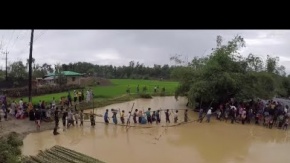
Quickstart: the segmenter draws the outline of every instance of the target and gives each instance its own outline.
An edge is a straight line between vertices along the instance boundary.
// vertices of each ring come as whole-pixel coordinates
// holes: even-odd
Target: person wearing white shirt
[[[73,114],[71,110],[68,112],[68,114],[67,118],[68,122],[67,126],[69,129],[70,125],[72,125],[74,126],[74,123]]]
[[[87,90],[86,95],[86,101],[87,103],[90,102],[91,98],[90,96],[90,92],[91,91]]]
[[[23,99],[20,99],[19,104],[20,108],[23,109]]]
[[[178,110],[176,110],[176,112],[174,114],[174,123],[177,123],[178,119]]]
[[[285,114],[289,113],[288,112],[288,105],[286,105],[284,109]]]
[[[55,98],[53,96],[52,103],[52,107],[55,107],[56,105]]]
[[[207,121],[209,124],[211,116],[212,112],[212,106],[207,112]]]

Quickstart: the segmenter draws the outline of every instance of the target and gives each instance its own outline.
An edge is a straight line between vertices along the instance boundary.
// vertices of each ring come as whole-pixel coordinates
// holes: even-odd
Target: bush
[[[142,90],[144,94],[147,90],[148,90],[146,86],[144,86]]]
[[[17,133],[13,132],[6,137],[4,137],[0,138],[0,163],[20,163],[21,161],[20,162],[21,155],[21,151],[19,147],[24,144],[23,143],[21,139],[20,139]]]
[[[141,96],[139,97],[144,98],[151,98],[153,97],[149,94],[143,93],[139,95]]]
[[[72,84],[70,85],[66,85],[59,87],[61,86],[46,86],[38,88],[32,88],[32,96],[35,96],[45,94],[57,93],[66,91],[74,89],[83,89],[85,88],[79,85]],[[23,88],[18,88],[6,89],[5,91],[7,96],[10,97],[19,97],[28,96],[28,87],[21,87]]]
[[[149,76],[144,76],[143,79],[145,80],[149,80]]]

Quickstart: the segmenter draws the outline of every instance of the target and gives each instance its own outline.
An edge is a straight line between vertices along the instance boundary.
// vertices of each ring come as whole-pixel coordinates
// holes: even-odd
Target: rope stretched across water
[[[97,121],[94,122],[97,123],[109,125],[122,126],[127,127],[125,126],[130,127],[143,128],[147,128],[162,127],[173,127],[182,125],[194,122],[197,120],[191,120],[193,121],[183,122],[173,123],[172,125],[168,125],[168,122],[166,125],[162,125],[156,124],[157,125],[151,124],[141,124],[133,125],[127,124],[129,125],[125,124],[120,124],[108,123]],[[82,122],[92,122],[89,120],[85,120]],[[75,121],[77,120],[72,120]],[[78,122],[80,122],[79,120]],[[148,126],[149,125],[151,126]]]

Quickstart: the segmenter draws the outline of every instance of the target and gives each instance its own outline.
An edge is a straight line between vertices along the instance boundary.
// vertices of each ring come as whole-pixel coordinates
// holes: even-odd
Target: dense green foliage
[[[140,64],[139,62],[135,63],[134,61],[130,61],[128,66],[120,66],[118,67],[110,65],[95,65],[91,63],[85,62],[79,62],[75,63],[63,64],[50,65],[46,63],[42,65],[36,64],[33,58],[33,70],[32,75],[33,79],[44,77],[47,74],[55,71],[59,75],[59,79],[55,81],[60,85],[64,85],[66,82],[66,78],[63,78],[60,71],[74,71],[80,73],[86,74],[86,76],[92,76],[108,78],[113,79],[143,79],[147,80],[152,79],[170,79],[170,73],[177,66],[161,65],[156,64],[152,67],[144,66],[144,64]],[[21,61],[11,63],[8,67],[8,85],[13,85],[13,87],[17,87],[26,86],[28,83],[28,71],[27,67],[28,65],[28,61],[26,64]],[[0,86],[4,87],[5,72],[4,70],[0,70]]]
[[[217,36],[217,47],[213,49],[212,53],[208,56],[200,58],[195,58],[186,66],[176,68],[171,74],[172,78],[179,79],[180,84],[175,93],[176,97],[183,95],[187,96],[190,103],[194,105],[197,102],[209,103],[214,99],[216,103],[228,101],[231,98],[235,98],[239,100],[243,100],[257,98],[269,99],[278,96],[286,97],[290,95],[290,77],[286,77],[285,68],[284,66],[278,66],[279,58],[273,58],[267,55],[267,60],[263,61],[260,57],[250,54],[246,57],[242,57],[238,52],[241,48],[245,47],[245,41],[241,36],[237,36],[225,45],[222,44],[222,36]]]
[[[23,141],[19,138],[18,134],[14,132],[11,132],[8,136],[2,137],[0,139],[0,163],[20,163],[21,157],[21,153],[20,146],[24,145],[23,144]]]

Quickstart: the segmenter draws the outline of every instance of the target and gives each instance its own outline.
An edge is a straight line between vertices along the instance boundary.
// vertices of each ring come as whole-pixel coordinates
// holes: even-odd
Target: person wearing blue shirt
[[[104,120],[107,125],[109,122],[109,121],[108,117],[109,119],[108,114],[108,110],[107,108],[104,116]]]
[[[150,115],[151,108],[148,108],[148,111],[146,111],[147,121],[148,123],[152,124],[152,122],[151,113]]]

